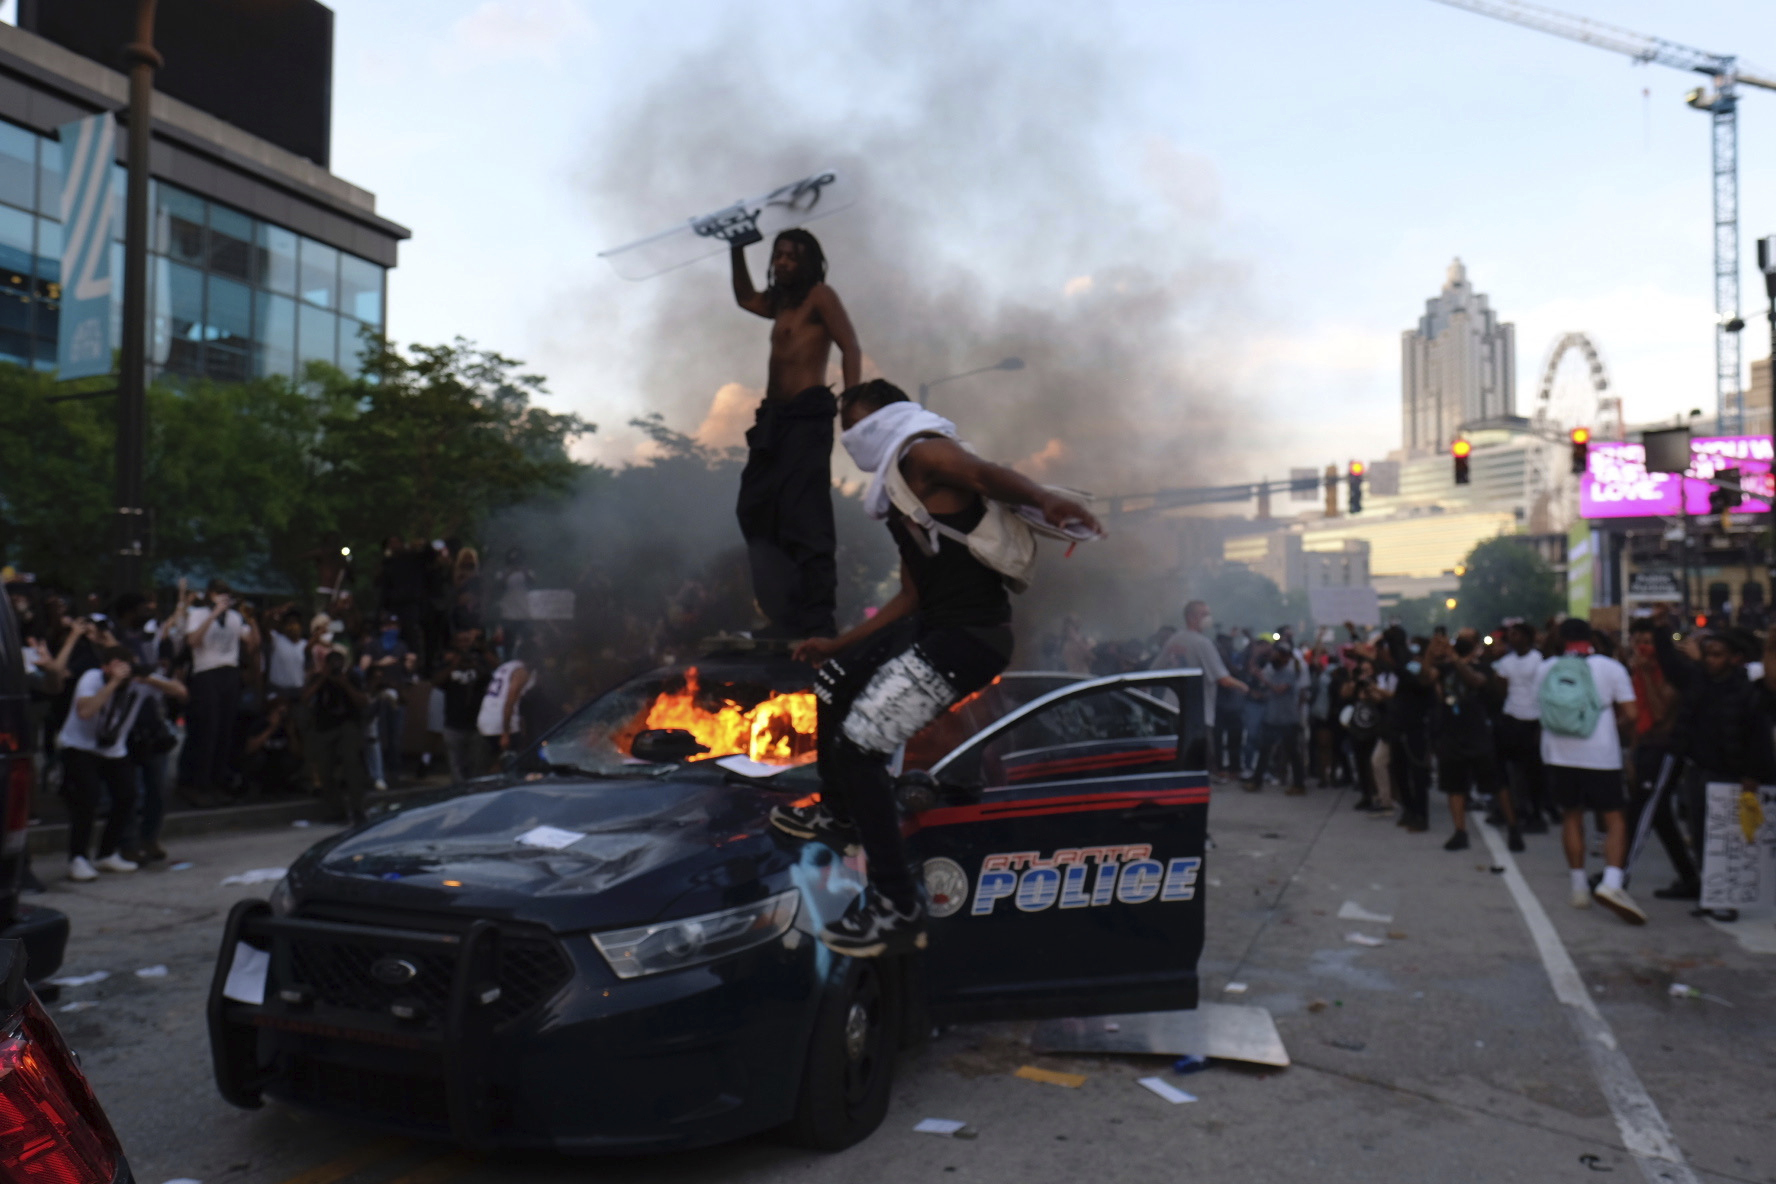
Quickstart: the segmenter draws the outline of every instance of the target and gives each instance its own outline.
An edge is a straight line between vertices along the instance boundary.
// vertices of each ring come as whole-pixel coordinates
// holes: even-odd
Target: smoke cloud
[[[799,69],[797,44],[785,44],[765,22],[732,25],[618,110],[583,178],[590,212],[618,243],[826,167],[841,170],[862,192],[856,206],[810,225],[829,257],[829,280],[848,306],[872,373],[914,392],[920,382],[1019,356],[1021,372],[990,372],[939,388],[931,401],[984,456],[1021,466],[1044,481],[1109,494],[1225,481],[1212,465],[1237,417],[1250,422],[1251,408],[1230,408],[1232,324],[1244,305],[1243,267],[1205,248],[1222,201],[1212,165],[1153,135],[1122,70],[1133,55],[1103,32],[1059,28],[1055,15],[1012,3],[847,5],[842,23],[825,20],[819,68]],[[768,325],[733,305],[725,260],[714,259],[641,283],[597,282],[583,308],[587,333],[626,357],[638,404],[708,448],[737,445],[764,382]],[[1179,562],[1175,540],[1134,529],[1114,545],[1087,547],[1065,564],[1056,555],[1035,591],[1019,601],[1021,633],[1075,610],[1100,629],[1149,630],[1181,603],[1182,589],[1164,607],[1110,592],[1120,573],[1171,571]],[[729,499],[682,506],[686,536],[739,546]],[[767,247],[752,247],[749,260],[762,287]],[[857,476],[840,451],[834,473]]]

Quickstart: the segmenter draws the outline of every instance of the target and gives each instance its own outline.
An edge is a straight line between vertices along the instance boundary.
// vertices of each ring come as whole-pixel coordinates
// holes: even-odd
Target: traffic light
[[[1361,512],[1362,504],[1364,465],[1359,461],[1351,461],[1347,477],[1348,512],[1353,515]]]
[[[1724,469],[1716,472],[1715,479],[1723,484],[1711,489],[1709,497],[1711,511],[1721,515],[1721,529],[1724,531],[1730,528],[1730,511],[1743,503],[1744,495],[1741,485],[1741,472],[1737,469]]]
[[[1471,450],[1471,443],[1464,439],[1457,439],[1452,443],[1451,450],[1454,462],[1454,483],[1458,485],[1470,484],[1469,461]]]
[[[1588,448],[1590,433],[1588,428],[1581,427],[1572,429],[1570,434],[1571,444],[1571,472],[1576,475],[1585,473],[1588,466]]]

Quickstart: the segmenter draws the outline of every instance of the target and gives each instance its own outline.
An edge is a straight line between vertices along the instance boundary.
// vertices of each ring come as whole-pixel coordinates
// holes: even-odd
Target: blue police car
[[[530,1147],[593,1155],[702,1146],[777,1127],[808,1147],[838,1150],[867,1136],[884,1116],[897,1052],[939,1023],[1193,1008],[1203,928],[1202,866],[1208,794],[1199,673],[1173,670],[1097,678],[1011,672],[939,719],[905,746],[898,781],[910,847],[923,870],[931,917],[929,950],[905,959],[849,959],[831,953],[813,935],[848,905],[865,880],[859,859],[786,838],[766,821],[771,808],[821,789],[792,709],[810,687],[811,670],[782,656],[730,653],[651,673],[618,687],[568,718],[502,777],[473,781],[325,841],[301,856],[268,901],[241,901],[228,918],[208,1007],[214,1066],[222,1095],[243,1108],[271,1099],[396,1131],[487,1147]],[[706,714],[742,713],[753,729],[727,757],[685,729],[656,726],[689,695]],[[754,760],[775,742],[788,761]]]

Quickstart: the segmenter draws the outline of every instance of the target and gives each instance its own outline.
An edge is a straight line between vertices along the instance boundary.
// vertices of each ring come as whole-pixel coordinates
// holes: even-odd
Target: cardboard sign
[[[1740,784],[1710,783],[1706,787],[1706,816],[1703,854],[1701,907],[1707,909],[1739,909],[1776,904],[1776,786],[1761,786],[1758,793],[1764,814],[1764,823],[1748,844],[1742,829],[1739,810]]]

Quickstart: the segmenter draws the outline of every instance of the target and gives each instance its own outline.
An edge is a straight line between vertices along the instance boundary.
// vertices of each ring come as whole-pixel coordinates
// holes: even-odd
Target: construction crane
[[[1714,254],[1714,296],[1716,323],[1717,430],[1726,435],[1743,431],[1740,338],[1744,323],[1740,315],[1737,140],[1737,88],[1740,84],[1776,90],[1776,78],[1743,69],[1734,56],[1716,54],[1515,0],[1437,0],[1445,4],[1623,54],[1640,63],[1654,63],[1709,76],[1714,88],[1700,87],[1686,94],[1687,104],[1712,115]]]

